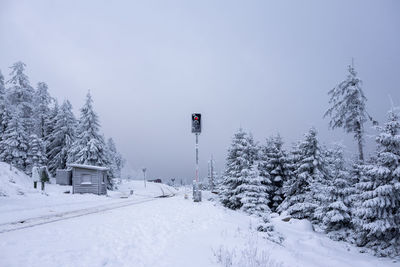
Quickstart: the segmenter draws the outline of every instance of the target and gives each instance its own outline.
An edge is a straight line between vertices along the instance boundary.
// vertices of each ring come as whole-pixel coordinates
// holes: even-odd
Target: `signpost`
[[[199,113],[193,113],[191,118],[192,120],[192,131],[195,135],[196,140],[195,144],[196,162],[195,175],[195,179],[193,183],[193,197],[195,202],[200,202],[201,200],[201,192],[199,186],[199,162],[198,151],[199,147],[198,142],[198,137],[201,132],[201,114]]]

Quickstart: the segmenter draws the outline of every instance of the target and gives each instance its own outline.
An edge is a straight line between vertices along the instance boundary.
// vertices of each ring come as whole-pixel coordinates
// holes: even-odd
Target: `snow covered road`
[[[190,200],[184,200],[182,194],[171,198],[158,198],[153,201],[74,218],[7,233],[0,234],[0,266],[148,266],[221,266],[218,262],[218,257],[225,263],[232,261],[234,266],[248,266],[249,255],[273,266],[358,266],[362,267],[383,266],[400,266],[388,260],[383,260],[353,251],[347,251],[343,244],[334,242],[307,229],[307,225],[301,222],[292,224],[285,223],[275,220],[284,235],[289,235],[285,243],[285,247],[279,246],[263,239],[251,229],[255,222],[243,213],[227,210],[209,201],[194,203]]]
[[[24,219],[8,223],[4,223],[0,224],[0,234],[2,233],[14,231],[22,229],[34,227],[40,225],[46,224],[78,217],[89,215],[94,213],[98,213],[114,209],[128,206],[141,204],[141,203],[155,200],[155,198],[145,198],[127,200],[123,201],[118,201],[110,203],[104,205],[96,206],[89,208],[80,209],[48,215]]]

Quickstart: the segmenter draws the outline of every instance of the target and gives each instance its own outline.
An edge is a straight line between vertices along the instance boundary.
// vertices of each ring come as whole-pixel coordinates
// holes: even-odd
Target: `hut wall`
[[[56,171],[56,184],[63,185],[72,185],[72,170],[69,170],[59,169],[57,170]]]
[[[85,169],[81,168],[76,168],[76,166],[73,170],[73,193],[91,193],[100,195],[101,194],[106,194],[106,190],[102,190],[105,185],[103,185],[103,172],[98,170]]]

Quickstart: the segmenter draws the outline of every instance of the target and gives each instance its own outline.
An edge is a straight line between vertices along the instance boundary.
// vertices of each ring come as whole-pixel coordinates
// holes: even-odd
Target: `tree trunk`
[[[363,162],[364,162],[363,148],[363,144],[362,131],[360,122],[357,122],[356,138],[358,142],[359,158],[360,161]]]
[[[363,147],[361,135],[358,139],[358,143],[359,155],[359,159],[362,163],[364,160],[363,151]]]

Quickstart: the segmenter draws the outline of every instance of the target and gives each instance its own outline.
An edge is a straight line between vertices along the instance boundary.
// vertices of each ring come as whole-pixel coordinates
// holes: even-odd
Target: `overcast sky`
[[[322,142],[343,141],[351,152],[356,152],[356,146],[351,137],[338,131],[328,131],[328,121],[321,118],[328,105],[327,92],[347,76],[347,66],[354,56],[356,69],[364,83],[370,114],[382,123],[390,106],[389,94],[396,105],[400,104],[400,1],[221,1],[34,1],[0,0],[0,68],[7,79],[10,65],[19,60],[27,63],[27,73],[33,86],[40,81],[48,82],[50,93],[60,101],[69,98],[77,115],[89,88],[92,94],[95,108],[100,117],[103,132],[107,138],[112,136],[128,163],[128,167],[132,172],[146,166],[150,177],[167,179],[172,178],[191,180],[194,176],[194,136],[190,131],[190,114],[197,111],[203,114],[203,132],[200,137],[200,176],[206,176],[208,158],[213,154],[220,172],[223,168],[227,148],[235,131],[240,127],[252,132],[259,142],[279,131],[288,145],[297,140],[312,126],[317,127]],[[373,140],[368,137],[367,142],[372,148]]]

